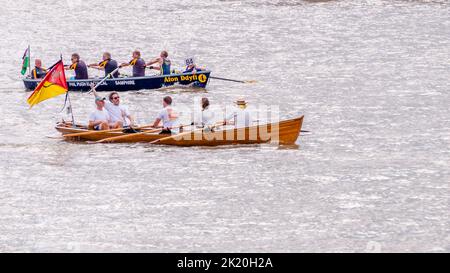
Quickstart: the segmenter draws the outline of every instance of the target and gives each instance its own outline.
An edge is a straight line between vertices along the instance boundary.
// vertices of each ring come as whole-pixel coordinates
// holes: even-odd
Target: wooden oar
[[[150,144],[154,144],[158,142],[167,140],[176,138],[182,136],[190,134],[194,132],[201,131],[203,131],[203,128],[195,130],[194,130],[182,133],[177,134],[175,135],[162,138],[155,140],[149,143]]]
[[[255,83],[258,81],[254,80],[238,80],[225,78],[210,76],[210,78],[215,79],[226,81],[236,82],[241,83]]]
[[[90,130],[86,132],[77,133],[67,134],[63,135],[63,137],[76,137],[90,135],[92,134],[93,135],[101,133],[117,132],[118,131],[124,130],[126,128],[115,128],[117,129],[105,130]],[[147,124],[149,125],[145,125],[133,128],[134,129],[141,129],[150,127],[154,124]]]
[[[102,143],[109,142],[111,143],[119,140],[123,140],[129,138],[139,135],[161,131],[164,128],[157,128],[159,129],[147,130],[142,132],[129,134],[118,136],[106,138],[96,141],[96,143]]]
[[[112,137],[96,141],[96,143],[113,142],[117,140],[122,140],[126,139],[131,138],[134,136],[149,133],[155,132],[163,130],[163,128],[159,128],[157,129],[145,131],[138,133],[129,134],[120,136]],[[191,126],[189,125],[182,125],[171,128],[172,129],[178,129],[176,128]],[[190,131],[188,132],[193,132],[191,131]]]
[[[90,93],[103,83],[107,79],[113,74],[121,68],[119,67],[117,67],[117,68],[113,70],[113,71],[108,74],[100,81],[93,87],[91,87],[91,90],[87,92]]]
[[[194,130],[178,134],[171,136],[166,137],[158,139],[154,141],[150,142],[150,144],[154,144],[158,142],[167,140],[177,138],[181,136],[187,135],[192,133],[195,132],[202,131],[206,128],[202,128],[200,129]],[[219,126],[226,125],[222,122],[216,122],[211,128],[217,127]]]

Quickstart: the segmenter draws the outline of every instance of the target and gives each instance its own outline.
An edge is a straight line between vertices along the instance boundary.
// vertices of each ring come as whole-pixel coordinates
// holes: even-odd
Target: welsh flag
[[[22,67],[21,74],[24,75],[25,75],[26,72],[30,61],[30,53],[29,46],[24,53],[22,59]]]
[[[39,103],[43,101],[59,95],[64,94],[68,91],[68,86],[66,80],[63,62],[64,61],[60,60],[53,65],[39,84],[27,100],[27,101],[30,106],[30,108]]]

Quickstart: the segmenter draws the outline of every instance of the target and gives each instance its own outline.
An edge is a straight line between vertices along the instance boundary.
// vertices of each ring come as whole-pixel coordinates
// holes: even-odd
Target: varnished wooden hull
[[[106,138],[125,135],[127,133],[119,132],[111,132],[95,131],[95,134],[89,134],[77,137],[67,138],[67,140],[74,141],[97,141]],[[94,130],[87,130],[85,126],[80,126],[74,127],[70,125],[72,124],[58,123],[55,129],[63,134],[63,135],[75,133],[80,133],[85,132],[92,131]],[[131,141],[134,142],[153,141],[164,137],[171,136],[167,134],[147,134],[145,140],[137,141]]]
[[[294,144],[300,133],[303,121],[303,116],[270,124],[265,124],[239,129],[230,129],[220,130],[213,132],[205,132],[201,130],[195,130],[190,133],[180,135],[180,137],[175,137],[168,140],[164,140],[154,143],[161,145],[188,146],[212,146],[227,145],[250,144],[257,144],[271,142],[285,145]],[[150,142],[169,136],[152,133],[147,134],[141,134],[116,142]],[[123,135],[126,133],[120,132],[106,132],[98,131],[98,133],[91,135],[87,135],[76,138],[75,140],[86,140],[95,141],[110,137]],[[57,130],[64,134],[74,133],[86,131],[86,129],[61,126],[56,127]]]
[[[278,123],[260,125],[238,129],[232,129],[206,133],[201,131],[194,131],[190,134],[177,138],[176,137],[169,140],[165,140],[155,143],[162,145],[187,146],[208,146],[231,145],[249,144],[274,143],[285,145],[295,144],[300,132],[303,121],[303,116],[295,119],[282,121]]]

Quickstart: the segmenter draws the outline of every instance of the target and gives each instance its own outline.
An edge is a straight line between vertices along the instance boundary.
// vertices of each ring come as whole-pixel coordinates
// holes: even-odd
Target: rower
[[[248,111],[246,102],[242,97],[235,102],[236,106],[236,108],[227,116],[226,117],[224,121],[224,125],[230,124],[235,126],[236,128],[240,128],[252,126],[253,122],[253,120],[250,111]],[[230,121],[233,120],[232,122]]]
[[[127,66],[133,66],[133,77],[141,77],[145,76],[145,69],[146,65],[144,60],[141,58],[141,54],[139,50],[135,50],[132,54],[132,59],[130,62],[126,63],[122,63],[119,67],[121,68]]]
[[[104,107],[108,113],[113,124],[117,123],[121,127],[128,126],[132,126],[134,123],[134,118],[130,113],[127,106],[120,104],[120,97],[117,91],[113,91],[108,95],[109,101],[105,101]],[[100,98],[96,90],[94,85],[91,85],[91,89],[93,93],[95,98]]]
[[[190,125],[195,125],[202,128],[205,127],[210,127],[214,125],[214,114],[210,109],[210,103],[208,98],[204,97],[201,100],[201,112],[199,113],[195,116],[195,121]]]
[[[89,119],[89,123],[88,128],[91,130],[108,130],[112,128],[114,129],[117,128],[121,128],[121,124],[118,122],[113,123],[111,119],[111,117],[106,109],[104,109],[105,102],[106,98],[96,97],[95,100],[96,107],[95,111],[90,114]]]
[[[118,93],[114,91],[109,94],[109,102],[106,102],[105,107],[111,117],[111,121],[114,123],[119,122],[122,127],[126,125],[126,126],[130,126],[134,124],[134,120],[128,109],[125,105],[121,105],[120,102],[120,97]]]
[[[42,67],[42,63],[40,59],[35,59],[35,68],[32,70],[31,75],[32,79],[40,79],[44,77],[48,70]]]
[[[108,52],[104,52],[102,57],[102,61],[98,63],[89,64],[88,67],[96,68],[100,70],[104,70],[105,72],[105,77],[115,70],[117,69],[118,65],[117,61],[111,59],[111,54]],[[119,73],[117,70],[112,76],[115,78],[119,77]]]
[[[174,128],[178,125],[178,113],[173,109],[172,104],[172,98],[169,96],[167,96],[163,98],[163,108],[159,113],[153,124],[153,128],[163,128],[160,134],[175,134],[179,132],[178,128]],[[159,125],[162,120],[163,125],[161,126]]]
[[[88,79],[88,72],[87,67],[84,61],[80,60],[80,58],[79,54],[75,53],[73,53],[71,57],[72,65],[68,66],[65,66],[65,69],[68,70],[74,70],[75,72],[75,76],[73,77],[70,78],[72,79],[78,79],[76,80],[83,79]]]
[[[195,63],[193,58],[188,58],[185,60],[186,66],[186,68],[184,72],[182,73],[195,73],[201,71],[205,70],[204,69],[197,66]]]
[[[161,51],[160,56],[152,60],[148,63],[145,65],[151,69],[159,70],[161,74],[162,75],[166,75],[171,73],[170,69],[171,67],[171,62],[168,58],[168,52],[164,50],[165,51]],[[156,64],[157,62],[158,66],[153,66],[151,65]]]

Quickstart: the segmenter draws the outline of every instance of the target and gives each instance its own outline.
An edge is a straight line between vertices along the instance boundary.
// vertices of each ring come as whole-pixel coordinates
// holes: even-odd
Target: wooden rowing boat
[[[69,122],[59,122],[55,127],[55,129],[64,135],[68,134],[88,132],[96,132],[92,134],[88,134],[80,136],[68,138],[68,140],[75,141],[98,141],[106,138],[120,136],[124,135],[129,134],[122,131],[106,132],[100,131],[88,130],[86,126],[82,125],[78,125],[74,126]],[[165,137],[170,136],[169,134],[149,134],[147,138],[154,140]]]
[[[212,132],[207,132],[204,130],[193,130],[190,134],[185,132],[178,137],[174,134],[172,138],[167,139],[167,135],[154,133],[142,134],[136,134],[136,136],[127,138],[122,142],[152,142],[159,139],[166,138],[154,144],[164,145],[185,146],[211,146],[228,145],[245,144],[276,143],[286,145],[294,144],[300,133],[304,116],[301,116],[296,118],[285,120],[279,122],[266,124],[259,124],[254,126],[243,128],[218,129]],[[110,137],[123,135],[126,133],[120,132],[104,132],[98,131],[97,134],[82,136],[79,140],[88,140],[95,141]],[[87,128],[81,126],[73,127],[69,124],[59,124],[55,128],[62,133],[65,134],[87,131]]]
[[[196,130],[179,138],[175,136],[169,139],[160,141],[154,144],[181,146],[208,146],[231,145],[248,144],[275,143],[285,145],[291,145],[295,143],[300,133],[303,121],[303,116],[296,118],[269,124],[261,124],[254,126],[243,128],[235,128],[220,130],[212,132],[208,132]]]

